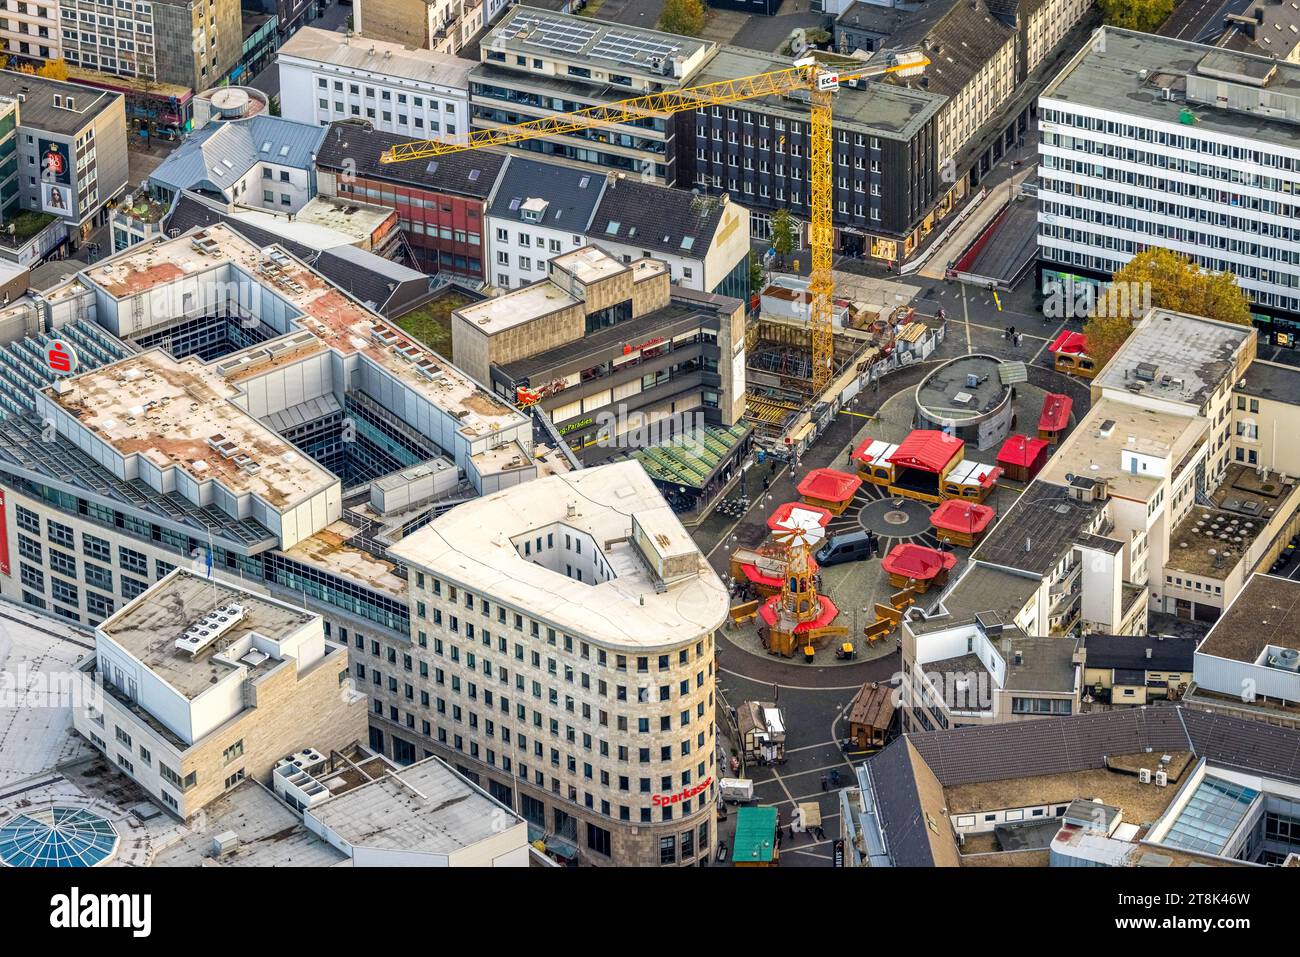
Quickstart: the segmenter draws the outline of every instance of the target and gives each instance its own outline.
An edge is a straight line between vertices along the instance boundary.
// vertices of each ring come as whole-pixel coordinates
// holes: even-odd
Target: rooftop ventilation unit
[[[195,656],[245,619],[245,608],[241,605],[232,603],[218,607],[190,626],[175,643],[175,648]]]

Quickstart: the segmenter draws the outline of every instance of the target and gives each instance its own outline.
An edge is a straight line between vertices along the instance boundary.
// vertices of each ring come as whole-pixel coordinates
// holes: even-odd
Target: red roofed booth
[[[955,566],[957,558],[954,554],[910,543],[903,543],[896,546],[882,560],[882,568],[888,574],[890,586],[898,588],[913,587],[916,592],[925,592],[933,585],[941,586],[946,583],[949,571]]]
[[[951,544],[969,548],[975,545],[994,519],[996,511],[990,506],[958,499],[950,499],[941,504],[931,515],[931,523],[935,530],[938,538]]]
[[[1080,332],[1063,331],[1046,347],[1054,356],[1054,366],[1056,371],[1088,379],[1094,378],[1098,370],[1086,351],[1086,337]]]
[[[828,627],[839,614],[838,608],[828,596],[818,594],[816,599],[820,607],[815,617],[794,625],[791,634],[798,635]],[[759,617],[770,630],[777,626],[780,613],[779,606],[782,598],[779,594],[769,598],[759,610]]]
[[[848,506],[863,483],[859,477],[828,468],[821,468],[809,472],[796,488],[804,503],[825,509],[834,515],[841,515]]]
[[[1046,440],[1014,434],[1006,439],[997,455],[997,461],[1004,469],[1007,476],[1016,481],[1029,482],[1035,477],[1045,464],[1049,455],[1050,445]]]
[[[1049,393],[1045,396],[1038,426],[1038,438],[1045,440],[1054,446],[1058,443],[1068,428],[1072,407],[1072,398],[1063,394]]]

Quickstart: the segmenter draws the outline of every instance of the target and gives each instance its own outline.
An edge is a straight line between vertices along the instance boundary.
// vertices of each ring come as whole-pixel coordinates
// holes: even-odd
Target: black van
[[[870,559],[877,548],[877,539],[872,533],[865,531],[856,531],[836,535],[827,540],[815,555],[817,562],[823,567],[851,561]]]

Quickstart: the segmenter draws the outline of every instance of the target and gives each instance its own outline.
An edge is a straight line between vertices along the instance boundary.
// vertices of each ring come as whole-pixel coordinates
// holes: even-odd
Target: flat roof
[[[431,757],[361,784],[308,809],[308,814],[354,847],[448,855],[495,837],[511,826],[525,824],[523,819],[476,787],[436,757]]]
[[[349,544],[350,540],[361,534],[361,530],[344,520],[338,520],[297,543],[283,553],[286,557],[327,570],[346,580],[355,582],[404,601],[407,593],[406,580],[397,574],[394,563],[377,557],[370,552]]]
[[[379,79],[395,77],[464,90],[467,85],[466,77],[475,62],[453,55],[359,36],[348,36],[337,32],[309,26],[304,26],[287,39],[277,52],[280,57],[288,56],[325,63],[355,71],[365,71]]]
[[[187,699],[194,699],[231,671],[231,665],[213,660],[216,655],[252,631],[273,641],[284,640],[315,619],[318,615],[179,568],[99,626],[99,630]],[[243,619],[195,655],[179,649],[174,645],[187,629],[217,608],[238,603],[244,610]],[[263,666],[270,668],[276,661],[270,658]]]
[[[960,579],[941,596],[940,604],[947,617],[932,617],[928,622],[908,625],[917,634],[946,629],[963,620],[973,620],[976,615],[987,612],[996,612],[1006,622],[1011,622],[1041,587],[1041,579],[989,566],[969,563]]]
[[[1135,394],[1198,406],[1203,405],[1215,388],[1233,373],[1236,351],[1256,334],[1253,328],[1155,308],[1146,316],[1093,381],[1093,387],[1131,391],[1141,387]],[[1139,365],[1155,378],[1145,379]]]
[[[944,789],[950,813],[955,815],[1045,805],[1068,805],[1078,799],[1090,800],[1096,797],[1108,805],[1119,808],[1126,822],[1149,826],[1161,816],[1179,791],[1174,785],[1162,788],[1140,783],[1138,775],[1120,773],[1107,769],[1090,769],[1058,774],[1035,775],[951,786]]]
[[[1112,495],[1122,498],[1145,502],[1161,488],[1165,479],[1171,479],[1175,468],[1209,430],[1209,422],[1201,417],[1158,411],[1104,396],[1060,445],[1039,475],[1042,480],[1060,485],[1069,485],[1068,476],[1080,475],[1095,480],[1105,480]],[[1127,451],[1167,461],[1168,466],[1157,474],[1136,473],[1125,467],[1122,457]]]
[[[178,362],[158,347],[75,376],[62,394],[50,385],[41,394],[73,416],[79,425],[127,459],[138,455],[160,470],[178,468],[197,483],[216,481],[236,495],[253,494],[280,511],[337,483],[338,479],[233,402],[240,391],[194,357]]]
[[[1056,565],[1081,534],[1089,530],[1103,509],[1103,502],[1077,500],[1069,496],[1066,489],[1038,478],[1033,481],[988,533],[971,555],[972,561],[1043,575]]]
[[[1293,486],[1283,484],[1275,478],[1261,479],[1252,467],[1233,462],[1228,467],[1220,484],[1208,494],[1215,507],[1195,505],[1170,533],[1166,568],[1219,580],[1226,580],[1293,490]]]
[[[864,83],[862,88],[841,88],[836,91],[833,106],[835,124],[895,139],[909,139],[937,114],[949,98],[943,95],[906,87],[887,81],[870,80]],[[735,46],[723,46],[691,81],[694,86],[791,68],[792,59]],[[810,112],[808,98],[768,96],[736,105],[738,110],[753,109],[757,111],[774,111],[798,119],[806,119]]]
[[[655,68],[655,60],[671,60],[676,57],[690,58],[717,46],[711,41],[555,12],[524,5],[516,5],[480,41],[481,49],[505,50],[546,55],[572,62],[617,67],[645,74],[660,75]],[[670,71],[666,76],[671,81],[673,75]]]
[[[959,357],[943,364],[924,379],[916,388],[916,401],[924,410],[940,418],[956,421],[974,418],[990,413],[999,406],[1008,393],[1008,387],[1002,383],[998,371],[1003,362],[993,356],[974,354]]]
[[[233,229],[218,223],[172,239],[162,237],[143,243],[85,270],[81,275],[120,300],[170,285],[185,277],[225,266],[237,268],[282,298],[301,314],[295,321],[343,356],[360,354],[397,381],[459,422],[459,432],[472,438],[489,437],[497,431],[526,424],[525,416],[492,394],[432,350],[408,336],[353,299],[279,245],[260,248]],[[240,360],[238,355],[224,357],[216,367],[223,374]],[[378,340],[380,334],[390,337],[390,345]]]
[[[583,304],[582,300],[570,295],[549,279],[541,280],[492,298],[469,304],[456,310],[456,314],[486,335],[495,335],[545,316]]]
[[[427,570],[554,625],[558,629],[620,647],[639,649],[690,641],[721,626],[730,605],[727,590],[682,529],[679,521],[638,461],[625,461],[537,479],[459,505],[391,547],[388,554],[405,564]],[[523,555],[515,541],[567,528],[594,539],[610,571],[602,582],[579,581]],[[641,527],[688,543],[696,561],[696,573],[664,586],[657,581],[645,557],[631,539],[634,519]]]
[[[1234,385],[1234,391],[1250,396],[1291,404],[1295,404],[1300,395],[1300,368],[1256,359],[1247,368],[1246,372]]]
[[[552,257],[549,261],[550,265],[571,275],[581,283],[586,285],[609,278],[631,268],[595,245],[588,245],[572,251]]]
[[[1220,74],[1260,77],[1276,70],[1264,90],[1294,96],[1300,95],[1300,66],[1277,59],[1222,50],[1202,44],[1107,26],[1098,32],[1105,39],[1089,42],[1043,90],[1042,99],[1107,110],[1139,118],[1144,123],[1160,123],[1186,132],[1200,130],[1235,136],[1297,150],[1295,124],[1256,113],[1235,112],[1202,103],[1187,103],[1185,95],[1187,73],[1197,74],[1198,65],[1209,58],[1207,66],[1215,70],[1213,79],[1221,79]],[[1189,107],[1196,116],[1195,126],[1188,128],[1181,123],[1181,112]],[[1178,95],[1165,99],[1163,88],[1170,85]]]
[[[1255,663],[1269,646],[1300,650],[1300,582],[1265,574],[1253,575],[1197,648],[1197,653],[1237,661]]]

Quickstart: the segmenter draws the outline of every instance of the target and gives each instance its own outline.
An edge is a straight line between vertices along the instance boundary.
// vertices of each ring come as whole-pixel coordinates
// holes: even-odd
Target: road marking
[[[1050,339],[1046,340],[1030,360],[1028,364],[1032,365],[1036,362],[1041,354],[1046,348],[1061,332],[1065,328],[1066,320],[1063,319],[1061,323],[1056,329]]]
[[[832,740],[806,746],[794,749],[787,749],[784,753],[788,755],[820,747],[833,746],[838,746],[838,741]]]
[[[973,346],[970,325],[971,325],[969,315],[968,304],[964,282],[961,287],[963,312],[968,350],[968,354],[973,353]]]
[[[866,414],[850,411],[845,409],[841,409],[839,414],[859,417],[874,421],[877,417],[873,415]]]

